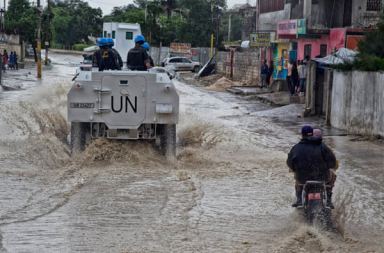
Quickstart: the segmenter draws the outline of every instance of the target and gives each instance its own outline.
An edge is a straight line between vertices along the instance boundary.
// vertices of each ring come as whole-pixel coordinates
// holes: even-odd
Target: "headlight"
[[[173,113],[173,105],[171,104],[156,104],[156,113],[161,114],[168,114]]]

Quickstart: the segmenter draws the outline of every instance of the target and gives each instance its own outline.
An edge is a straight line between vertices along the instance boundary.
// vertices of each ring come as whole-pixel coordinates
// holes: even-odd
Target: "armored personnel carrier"
[[[178,122],[179,104],[179,97],[173,84],[166,72],[155,69],[151,71],[109,71],[99,72],[85,67],[81,67],[67,96],[68,120],[71,124],[70,140],[72,153],[82,152],[91,139],[100,138],[127,140],[149,140],[155,142],[162,153],[168,158],[174,158],[176,151],[176,126]]]

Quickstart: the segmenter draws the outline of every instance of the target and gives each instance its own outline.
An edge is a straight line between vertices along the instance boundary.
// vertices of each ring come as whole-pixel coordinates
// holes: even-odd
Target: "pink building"
[[[303,60],[306,56],[310,56],[310,58],[314,58],[320,55],[323,57],[331,53],[331,48],[329,45],[330,42],[329,35],[323,34],[325,35],[321,35],[315,36],[317,38],[301,38],[297,39],[297,59],[299,60]]]

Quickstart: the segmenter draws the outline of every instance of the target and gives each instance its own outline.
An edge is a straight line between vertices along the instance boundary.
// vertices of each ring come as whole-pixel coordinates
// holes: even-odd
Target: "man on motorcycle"
[[[302,206],[302,193],[304,182],[311,180],[329,182],[334,183],[335,178],[333,178],[330,169],[333,169],[337,167],[337,163],[336,158],[332,150],[323,143],[321,135],[319,136],[314,136],[314,129],[310,126],[304,126],[301,131],[302,137],[301,141],[292,148],[288,155],[287,164],[290,169],[294,172],[296,182],[295,186],[297,201],[291,206],[295,207]],[[332,189],[330,186],[327,190],[327,207],[334,208],[331,200],[332,194]]]

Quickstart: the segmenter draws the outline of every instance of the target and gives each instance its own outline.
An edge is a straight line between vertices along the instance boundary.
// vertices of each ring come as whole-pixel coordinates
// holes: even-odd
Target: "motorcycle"
[[[304,213],[309,224],[320,224],[326,226],[331,226],[331,208],[327,207],[326,202],[327,204],[326,184],[322,181],[308,181],[304,184],[303,189],[302,196]]]

